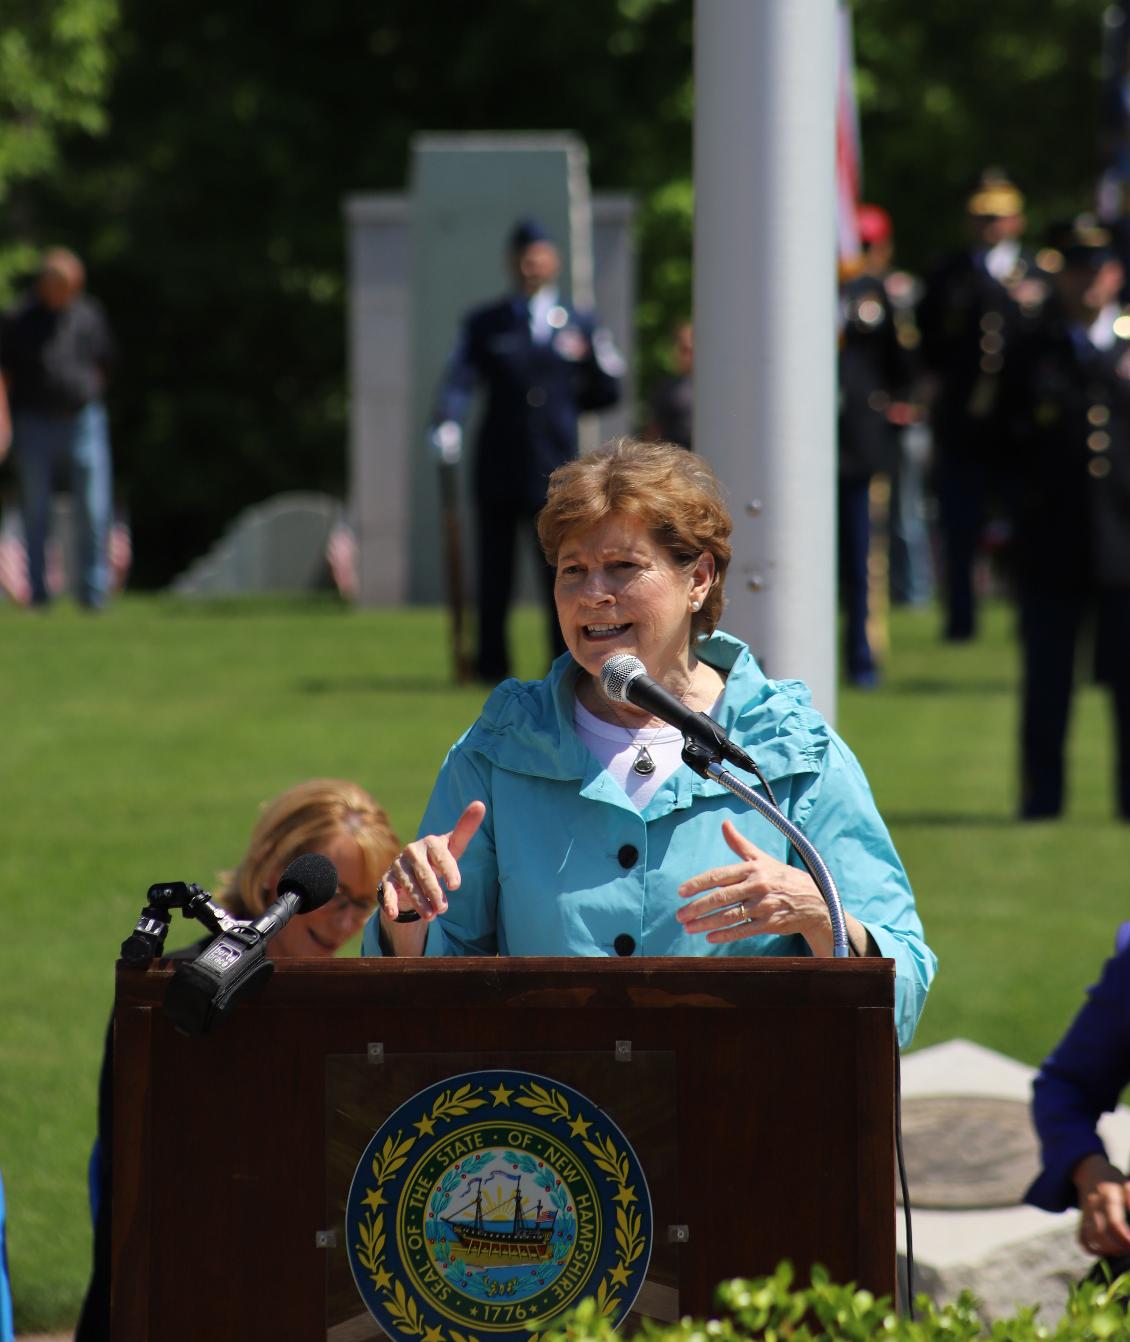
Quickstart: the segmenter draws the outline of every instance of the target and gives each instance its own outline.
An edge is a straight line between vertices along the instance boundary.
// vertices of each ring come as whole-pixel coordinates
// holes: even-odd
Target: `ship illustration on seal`
[[[551,1253],[556,1210],[544,1210],[539,1198],[531,1217],[526,1216],[521,1189],[521,1177],[495,1171],[486,1178],[500,1177],[514,1180],[516,1186],[512,1194],[497,1205],[489,1220],[483,1217],[483,1177],[470,1178],[467,1186],[475,1185],[475,1195],[450,1214],[441,1217],[456,1237],[464,1258],[485,1262],[533,1263],[547,1260]],[[471,1220],[456,1220],[473,1206],[474,1210]],[[498,1215],[513,1203],[513,1215]]]
[[[420,1090],[385,1118],[359,1157],[347,1201],[346,1218],[351,1270],[363,1302],[390,1342],[528,1342],[585,1297],[593,1297],[612,1327],[627,1315],[646,1277],[653,1239],[652,1206],[645,1173],[626,1136],[597,1102],[558,1079],[500,1066],[445,1077]]]

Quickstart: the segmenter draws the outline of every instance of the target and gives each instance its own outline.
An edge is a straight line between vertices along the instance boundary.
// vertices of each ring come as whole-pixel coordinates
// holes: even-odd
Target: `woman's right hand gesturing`
[[[474,801],[468,804],[452,831],[441,835],[427,835],[408,844],[397,857],[383,878],[380,899],[382,913],[388,923],[395,924],[398,915],[416,913],[426,923],[447,909],[446,891],[456,891],[462,883],[458,863],[485,816],[487,806],[481,801]]]

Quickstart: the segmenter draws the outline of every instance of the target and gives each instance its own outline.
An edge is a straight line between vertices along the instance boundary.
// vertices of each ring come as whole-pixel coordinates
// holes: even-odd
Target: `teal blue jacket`
[[[780,860],[800,865],[780,832],[717,784],[680,765],[641,813],[578,738],[573,723],[577,664],[565,653],[542,682],[505,681],[488,698],[480,718],[449,751],[421,823],[420,834],[448,832],[472,799],[486,802],[487,814],[460,862],[461,888],[450,896],[448,911],[429,926],[427,955],[611,956],[625,933],[641,956],[808,955],[802,936],[761,936],[717,945],[684,931],[676,919],[678,885],[700,871],[739,860],[723,839],[722,822],[728,817],[757,846]],[[819,850],[837,883],[845,908],[867,928],[881,953],[896,963],[896,1021],[901,1044],[910,1043],[937,961],[926,944],[906,875],[856,758],[813,708],[804,684],[768,681],[745,646],[727,635],[716,634],[696,646],[697,655],[728,676],[717,717],[727,734],[754,758],[772,785],[781,808]],[[379,954],[377,915],[366,925],[362,954]]]

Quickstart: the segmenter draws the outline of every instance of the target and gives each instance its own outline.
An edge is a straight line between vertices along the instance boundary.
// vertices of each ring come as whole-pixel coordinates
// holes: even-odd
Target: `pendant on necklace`
[[[646,777],[654,773],[656,766],[646,747],[641,746],[631,769],[637,774]]]

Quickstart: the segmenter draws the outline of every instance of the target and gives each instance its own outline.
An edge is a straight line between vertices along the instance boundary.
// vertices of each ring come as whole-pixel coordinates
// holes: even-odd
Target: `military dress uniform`
[[[598,326],[594,317],[555,299],[547,306],[518,293],[472,311],[464,320],[438,394],[434,421],[462,424],[477,384],[485,390],[486,403],[474,451],[472,486],[477,526],[479,643],[476,670],[481,679],[495,681],[510,674],[504,626],[513,588],[515,543],[519,528],[532,528],[533,519],[545,502],[549,474],[577,454],[578,414],[609,407],[619,400],[623,362],[609,334]],[[554,653],[564,650],[553,607],[553,573],[542,564]]]
[[[885,289],[890,300],[897,341],[903,353],[909,385],[908,423],[901,424],[896,431],[898,447],[892,476],[888,517],[889,593],[893,605],[926,606],[934,594],[934,562],[926,504],[927,471],[933,455],[931,429],[922,412],[921,336],[916,318],[924,287],[922,279],[902,269],[884,276]]]
[[[869,490],[873,474],[893,471],[898,446],[896,432],[886,414],[892,402],[905,397],[910,377],[905,351],[899,341],[892,305],[882,279],[865,273],[841,286],[841,329],[839,359],[838,502],[840,584],[845,610],[845,666],[849,679],[862,686],[873,682],[877,670],[867,635],[870,533]]]
[[[1064,799],[1064,751],[1079,634],[1087,617],[1094,615],[1096,667],[1113,694],[1117,732],[1117,804],[1122,817],[1130,819],[1130,313],[1114,312],[1088,331],[1051,314],[1016,346],[1003,392],[1015,479],[1015,555],[1023,653],[1023,699],[1021,733],[1021,814],[1029,819],[1059,815]]]
[[[1004,470],[999,411],[1000,382],[1010,348],[1040,308],[1046,289],[1035,260],[1018,250],[1003,278],[995,276],[989,250],[974,250],[954,256],[929,277],[918,314],[922,363],[938,384],[932,410],[936,486],[943,547],[947,639],[970,639],[976,630],[973,572],[977,548],[989,501],[995,498],[1008,512],[1010,487]]]

